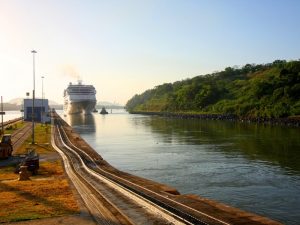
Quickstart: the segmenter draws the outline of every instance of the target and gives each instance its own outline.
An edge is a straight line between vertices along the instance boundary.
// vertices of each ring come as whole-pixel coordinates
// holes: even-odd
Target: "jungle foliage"
[[[222,114],[230,114],[245,117],[253,117],[276,118],[285,117],[293,115],[300,115],[300,60],[293,61],[277,60],[272,63],[256,65],[257,64],[247,64],[240,68],[236,68],[228,67],[223,71],[205,75],[197,76],[193,78],[175,82],[162,84],[141,94],[136,94],[127,102],[126,107],[129,112],[185,112],[189,113]]]

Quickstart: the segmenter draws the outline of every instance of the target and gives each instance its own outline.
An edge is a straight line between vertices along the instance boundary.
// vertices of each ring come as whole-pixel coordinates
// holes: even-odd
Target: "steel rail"
[[[60,123],[60,128],[64,134],[62,138],[67,139],[68,144],[67,145],[69,149],[74,148],[89,159],[88,161],[93,163],[97,168],[97,170],[100,170],[102,174],[101,175],[113,182],[133,193],[138,196],[141,197],[149,202],[156,205],[174,215],[178,218],[190,224],[211,224],[198,218],[168,204],[165,201],[175,204],[190,210],[196,213],[201,215],[207,219],[212,220],[216,223],[228,225],[230,224],[226,222],[205,213],[192,208],[188,206],[182,204],[150,190],[129,181],[123,178],[99,168],[99,167],[91,157],[85,152],[73,144],[69,139],[66,134]],[[81,159],[86,170],[87,170],[91,173],[96,173],[98,177],[99,174],[95,169],[84,163],[82,159]],[[152,196],[154,195],[158,197],[164,199],[164,202]],[[151,193],[151,196],[145,192]],[[72,148],[69,146],[68,145],[72,145]]]
[[[153,197],[132,187],[133,186],[138,187],[155,195],[163,198],[166,200],[171,200],[150,190],[140,186],[128,181],[121,177],[117,176],[98,167],[98,166],[90,156],[85,152],[76,146],[70,141],[65,132],[63,128],[62,130],[64,133],[64,138],[68,140],[72,147],[79,151],[89,158],[94,165],[102,172],[101,176],[108,181],[118,186],[137,197],[142,199],[147,202],[153,204],[158,207],[169,213],[179,219],[184,221],[189,224],[209,225],[206,222],[194,217],[194,216],[190,215],[185,212],[181,211],[174,207],[169,205],[164,202],[160,201]],[[81,160],[85,169],[96,177],[100,175],[98,171],[98,173],[93,169],[89,167],[83,162],[82,157],[79,156],[77,152],[75,152]],[[67,148],[72,151],[74,150],[67,145]],[[124,183],[129,183],[131,186]],[[178,203],[175,200],[174,203]],[[185,207],[185,205],[181,205]],[[122,180],[123,182],[119,181]]]
[[[17,118],[3,122],[3,127],[5,127],[9,125],[17,122],[23,120],[23,117],[18,117],[20,118]],[[2,123],[0,123],[0,128],[2,128]]]
[[[131,192],[130,190],[127,190],[123,187],[113,181],[102,175],[87,167],[81,156],[73,149],[69,147],[66,143],[63,143],[66,148],[70,151],[77,156],[77,158],[81,161],[82,167],[85,171],[86,169],[87,174],[92,175],[93,177],[105,182],[107,184],[113,189],[128,197],[136,202],[141,202],[141,198],[140,196],[137,198],[136,194]],[[153,210],[153,203],[149,203],[149,201],[145,199],[143,199],[143,203],[136,203],[143,207],[149,208],[157,214],[161,215],[162,216],[166,219],[175,224],[183,224],[182,222],[178,222],[177,220],[172,217],[175,215],[169,216],[171,215],[165,215],[165,213],[161,213],[161,210]],[[63,138],[62,135],[61,138]],[[192,223],[187,223],[190,224]]]
[[[12,135],[12,143],[14,148],[22,141],[24,137],[28,137],[25,135],[28,135],[27,132],[32,129],[30,125],[31,124],[26,124],[25,126],[19,129],[15,132]],[[20,135],[21,133],[21,137]]]
[[[102,202],[100,202],[99,197],[100,196],[96,197],[95,194],[96,193],[105,199],[103,200],[108,202],[111,206],[116,208],[111,202],[107,201],[104,196],[101,195],[101,193],[90,185],[87,179],[84,178],[79,172],[79,167],[76,168],[72,165],[74,165],[73,158],[67,154],[62,151],[55,143],[54,136],[52,135],[51,141],[52,145],[56,151],[60,154],[64,162],[65,168],[67,173],[71,179],[74,184],[75,188],[81,193],[86,193],[82,195],[81,196],[86,204],[87,207],[91,213],[93,217],[98,224],[113,225],[117,224],[115,223],[117,222],[111,222],[108,220],[103,218],[108,216],[103,212],[104,208]],[[132,224],[129,220],[125,217],[128,221],[128,224]],[[53,126],[52,129],[56,129]]]

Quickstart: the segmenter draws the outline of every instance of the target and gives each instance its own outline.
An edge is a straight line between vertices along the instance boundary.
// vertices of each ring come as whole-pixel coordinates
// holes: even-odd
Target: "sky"
[[[35,57],[35,88],[37,97],[42,97],[42,75],[43,79],[45,97],[63,104],[63,91],[70,82],[76,83],[79,77],[86,84],[93,84],[97,91],[97,101],[108,101],[124,104],[134,95],[164,83],[169,83],[222,70],[229,66],[242,66],[248,63],[270,63],[277,59],[296,60],[300,58],[300,1],[294,0],[104,0],[0,0],[0,93],[5,103],[14,98],[25,97],[26,92],[33,92],[33,57]],[[31,50],[37,50],[36,54],[32,55]]]

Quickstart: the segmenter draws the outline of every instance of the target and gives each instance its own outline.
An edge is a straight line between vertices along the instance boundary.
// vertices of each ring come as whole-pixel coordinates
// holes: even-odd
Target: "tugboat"
[[[105,108],[106,107],[102,107],[101,112],[100,110],[100,114],[104,115],[107,114],[108,114],[108,113]]]

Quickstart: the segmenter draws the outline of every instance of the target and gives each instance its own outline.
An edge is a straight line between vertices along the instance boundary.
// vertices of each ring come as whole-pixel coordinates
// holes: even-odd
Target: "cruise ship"
[[[79,113],[89,114],[95,109],[96,101],[96,91],[93,85],[84,85],[80,79],[77,84],[75,84],[69,83],[68,87],[64,91],[64,114],[81,114]]]

